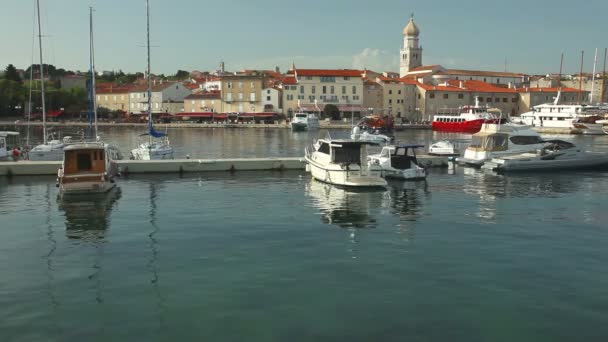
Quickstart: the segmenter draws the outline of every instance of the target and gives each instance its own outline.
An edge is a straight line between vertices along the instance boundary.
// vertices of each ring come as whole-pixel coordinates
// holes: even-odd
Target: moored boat
[[[320,181],[336,185],[352,187],[386,187],[386,181],[381,177],[382,171],[379,166],[367,166],[367,146],[377,144],[370,142],[345,139],[338,140],[326,139],[320,139],[311,147],[307,147],[306,152],[305,159],[307,163],[307,170],[311,173],[312,177]]]
[[[432,128],[435,131],[474,133],[478,132],[485,123],[500,123],[500,115],[495,115],[490,112],[488,107],[480,106],[478,100],[476,100],[476,104],[472,106],[461,106],[455,114],[449,113],[438,114],[433,117]]]
[[[493,158],[500,157],[508,155],[534,151],[544,146],[544,141],[539,134],[528,126],[513,124],[510,123],[506,124],[484,124],[481,130],[477,133],[473,135],[470,145],[466,148],[462,157],[456,159],[457,162],[475,166],[481,166],[484,162]]]
[[[99,142],[85,142],[70,144],[64,147],[64,156],[62,165],[58,172],[57,185],[60,189],[60,195],[102,193],[109,191],[115,186],[114,179],[118,174],[118,167],[115,161],[120,155],[118,150],[106,144]]]
[[[310,113],[298,112],[294,114],[293,119],[290,124],[292,131],[302,131],[315,130],[320,128],[320,123],[318,117],[314,114]]]
[[[429,155],[444,156],[448,156],[448,157],[461,155],[458,150],[452,142],[447,140],[442,140],[444,141],[439,141],[432,144],[429,148],[428,153]]]
[[[608,167],[608,153],[584,151],[573,144],[569,142],[561,140],[547,140],[544,147],[535,152],[530,152],[495,158],[485,164],[483,168],[490,169],[499,172],[530,171],[560,171],[568,169],[580,169],[602,167]]]
[[[0,131],[0,161],[15,160],[13,152],[15,148],[18,148],[17,140],[19,136],[19,132],[5,131]]]
[[[376,165],[382,167],[382,175],[386,178],[390,178],[402,180],[421,180],[426,178],[427,174],[425,168],[419,164],[416,155],[416,149],[425,147],[422,145],[389,145],[383,147],[381,153],[368,156],[368,164],[370,167]]]

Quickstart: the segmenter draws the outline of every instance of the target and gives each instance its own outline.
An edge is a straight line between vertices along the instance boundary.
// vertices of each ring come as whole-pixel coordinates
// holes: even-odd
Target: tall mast
[[[150,58],[150,29],[149,6],[149,0],[146,0],[147,27],[147,75],[148,79],[147,82],[148,90],[147,88],[148,111],[149,129],[151,132],[152,124],[152,107],[151,92],[152,94],[151,87],[151,68],[150,63],[151,65]],[[152,138],[150,135],[150,141]]]
[[[46,146],[47,142],[46,116],[45,96],[44,73],[43,64],[42,41],[42,36],[40,16],[40,9],[39,0],[36,0],[37,6],[38,29],[39,33],[38,35],[39,45],[40,67],[41,91],[42,110],[43,126],[43,142]]]
[[[557,87],[560,88],[561,88],[561,81],[563,69],[564,54],[563,52],[561,53],[560,66],[559,73],[557,83]]]
[[[92,116],[94,117],[90,117],[90,123],[93,127],[92,133],[93,133],[92,139],[94,142],[97,138],[98,133],[97,130],[97,117],[96,94],[96,83],[94,51],[94,46],[93,23],[93,7],[89,7],[90,11],[90,57],[91,79],[91,85],[90,93],[91,99],[90,103]]]
[[[595,54],[593,68],[592,83],[591,87],[591,91],[589,99],[589,103],[592,104],[593,102],[593,98],[595,79],[596,70],[597,58],[598,50],[596,47],[595,52]]]
[[[604,103],[606,88],[606,64],[608,48],[605,48],[604,55],[603,69],[602,78],[602,86],[601,101],[599,101],[603,104]]]
[[[583,69],[584,55],[584,51],[585,50],[581,51],[581,64],[579,76],[579,80],[578,99],[578,103],[580,106],[582,99],[582,79]]]

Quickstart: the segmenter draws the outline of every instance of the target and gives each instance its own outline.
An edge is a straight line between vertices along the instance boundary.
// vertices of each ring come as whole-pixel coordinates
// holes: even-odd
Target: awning
[[[63,111],[59,110],[52,110],[47,112],[46,116],[50,118],[56,118],[63,114]]]
[[[363,107],[359,105],[336,105],[336,106],[340,112],[358,112],[365,111]],[[323,111],[325,106],[325,104],[320,104],[316,105],[316,107],[313,103],[312,105],[302,105],[300,106],[300,110],[308,112],[316,112]]]
[[[238,116],[240,118],[253,118],[255,115],[255,113],[239,113]]]
[[[205,118],[209,118],[213,117],[214,113],[212,112],[183,112],[181,113],[175,114],[176,117],[186,117]]]
[[[213,117],[215,119],[227,119],[228,115],[224,113],[225,114],[214,114]]]
[[[259,113],[255,113],[255,117],[262,117],[266,118],[270,117],[271,118],[276,116],[277,114],[273,112],[263,112]]]

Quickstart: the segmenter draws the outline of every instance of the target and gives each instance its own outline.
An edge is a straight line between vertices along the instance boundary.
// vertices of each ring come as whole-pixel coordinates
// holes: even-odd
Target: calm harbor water
[[[119,180],[119,188],[108,196],[76,201],[58,201],[53,177],[0,178],[0,341],[208,340],[213,341],[570,341],[574,340],[603,341],[608,337],[608,210],[608,172],[543,173],[501,176],[479,170],[458,167],[432,171],[427,182],[392,183],[386,191],[352,192],[313,181],[305,172],[214,173],[195,175],[134,175]],[[299,156],[313,135],[292,133],[287,130],[192,130],[171,131],[172,142],[185,154],[204,157]],[[398,132],[398,140],[425,143],[445,137],[428,131]],[[122,129],[104,132],[128,151],[135,130]],[[607,150],[608,137],[575,137],[575,141],[596,150]],[[465,142],[469,136],[448,136]]]

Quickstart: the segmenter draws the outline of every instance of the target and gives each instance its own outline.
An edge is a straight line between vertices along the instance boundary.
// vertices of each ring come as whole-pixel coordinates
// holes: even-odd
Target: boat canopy
[[[499,133],[483,135],[473,135],[471,143],[469,147],[474,149],[486,151],[506,151],[508,148],[509,138],[509,134]]]

